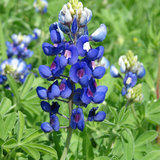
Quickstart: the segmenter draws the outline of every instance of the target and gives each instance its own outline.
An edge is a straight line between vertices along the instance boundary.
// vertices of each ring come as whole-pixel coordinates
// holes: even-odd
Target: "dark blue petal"
[[[46,99],[47,97],[47,90],[45,88],[38,86],[36,89],[38,97],[41,99]]]
[[[91,37],[92,41],[99,42],[103,41],[106,37],[107,33],[107,29],[105,25],[103,24],[101,24],[99,28],[93,33],[92,33]]]
[[[54,114],[57,114],[60,106],[58,103],[59,102],[52,102],[51,108],[51,112]]]
[[[88,37],[87,35],[83,35],[85,36],[82,36],[78,39],[77,43],[76,47],[77,45],[77,49],[80,57],[81,56],[84,57],[87,52],[87,50],[82,49],[84,48],[84,44],[87,42],[89,42]]]
[[[69,28],[65,25],[61,24],[63,23],[58,22],[58,25],[62,32],[64,32],[66,34],[70,32]]]
[[[105,68],[101,66],[98,66],[100,67],[96,67],[93,71],[93,74],[94,78],[101,79],[105,73]]]
[[[84,66],[85,75],[87,75],[90,81],[91,75],[92,77],[92,72],[88,65],[86,64],[88,63],[82,62],[79,64],[82,66]]]
[[[61,83],[63,83],[66,85],[64,90],[61,90],[60,95],[62,98],[67,98],[71,95],[72,91],[72,86],[69,80],[66,81],[65,79],[63,79]],[[63,80],[65,80],[65,82],[63,82]]]
[[[63,68],[66,66],[68,61],[67,61],[66,57],[62,55],[59,60],[60,67]]]
[[[105,119],[106,115],[107,114],[103,111],[99,111],[96,115],[95,114],[94,121],[101,122]]]
[[[60,33],[55,30],[52,30],[50,34],[51,41],[54,43],[58,43],[62,42],[61,38]]]
[[[41,101],[41,108],[46,112],[51,112],[51,106],[48,102],[44,101]]]
[[[47,78],[52,76],[52,75],[50,67],[44,65],[40,65],[42,66],[39,66],[38,71],[39,69],[39,73],[42,78]]]
[[[51,127],[57,132],[59,129],[59,120],[57,116],[55,116],[54,119],[54,125]]]
[[[77,49],[75,45],[71,45],[70,47],[69,45],[69,50],[71,53],[71,57],[69,58],[68,59],[69,64],[72,65],[76,63],[78,59],[78,53]]]
[[[43,43],[42,46],[43,52],[48,56],[54,55],[53,45],[52,45],[48,43]]]
[[[98,53],[99,52],[95,49],[90,49],[87,53],[87,58],[91,60],[92,61],[96,60]]]
[[[80,65],[81,64],[77,63],[75,64],[74,64],[71,68],[69,73],[70,77],[73,82],[78,83],[79,81],[79,77],[77,76],[77,72],[80,68],[81,70]]]
[[[92,76],[89,82],[89,88],[94,94],[96,91],[97,85],[95,80]]]
[[[110,73],[112,77],[116,78],[120,77],[120,75],[117,69],[114,65],[111,65],[110,69]]]
[[[108,87],[106,86],[98,86],[96,92],[104,92],[106,94],[108,90]]]
[[[81,86],[86,87],[88,86],[89,80],[88,76],[86,75],[84,75],[80,80],[79,82]]]
[[[101,59],[104,53],[104,47],[102,46],[97,47],[96,49],[98,52],[97,59]]]
[[[49,97],[47,98],[51,100],[54,99],[55,97],[59,97],[60,95],[60,91],[58,86],[56,85],[52,85],[51,90],[52,91],[48,91],[47,95]]]
[[[79,120],[77,124],[77,128],[81,131],[83,131],[84,127],[85,127],[84,120],[80,119],[82,120]]]
[[[87,93],[88,89],[86,88],[82,88],[82,90],[80,96],[81,99],[83,103],[88,104],[91,102],[92,98],[92,96],[88,96]]]
[[[94,119],[95,113],[98,108],[99,107],[94,107],[89,111],[88,120],[90,121],[94,121]]]
[[[71,33],[72,32],[74,34],[77,32],[78,28],[77,24],[77,20],[76,17],[75,17],[72,23]]]
[[[76,129],[76,122],[72,121],[71,120],[70,125],[72,129]]]
[[[63,52],[64,48],[64,42],[62,42],[58,44],[54,44],[53,51],[55,55],[56,55]]]
[[[43,132],[47,133],[53,131],[53,129],[49,123],[48,122],[44,122],[41,124],[41,128]]]
[[[58,28],[56,21],[55,23],[52,23],[49,28],[50,33],[52,30],[57,30]]]
[[[105,98],[105,93],[103,92],[96,92],[94,95],[92,101],[93,99],[93,102],[98,104],[103,102]]]
[[[84,120],[84,116],[82,108],[78,107],[76,111],[77,111],[77,114],[80,114],[81,119]]]

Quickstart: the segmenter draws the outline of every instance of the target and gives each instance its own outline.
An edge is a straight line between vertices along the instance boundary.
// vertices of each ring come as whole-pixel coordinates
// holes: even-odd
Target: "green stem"
[[[70,142],[72,135],[73,130],[71,127],[68,129],[68,133],[65,145],[62,155],[60,160],[65,160],[65,158],[66,158],[69,147]],[[73,108],[73,104],[74,90],[74,84],[71,80],[72,88],[72,93],[69,99],[68,105],[69,109],[69,115],[71,116]],[[70,124],[70,119],[69,122]]]
[[[131,105],[131,109],[137,123],[138,125],[139,123],[139,121],[134,109],[133,105]]]
[[[106,156],[109,156],[107,155],[111,152],[110,151],[112,144],[116,137],[114,133],[112,131],[111,134],[109,135],[111,135],[109,139],[109,141],[107,145],[108,146],[106,152]]]

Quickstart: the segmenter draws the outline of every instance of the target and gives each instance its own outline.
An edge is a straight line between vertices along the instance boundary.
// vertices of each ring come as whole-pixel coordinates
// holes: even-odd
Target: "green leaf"
[[[17,87],[17,85],[15,80],[11,75],[7,75],[7,79],[10,87],[13,94],[16,98],[17,99],[19,99]]]
[[[44,132],[40,129],[32,133],[24,139],[21,143],[22,144],[23,144],[27,143],[40,136],[44,135]]]
[[[120,122],[121,122],[123,117],[124,117],[125,110],[125,106],[123,107],[122,107],[118,116],[118,122],[116,123],[120,124]]]
[[[126,112],[121,120],[120,124],[124,124],[128,118],[130,114],[130,110],[126,110],[128,111]]]
[[[99,156],[101,157],[97,157],[93,160],[110,160],[110,158],[105,156]]]
[[[143,102],[144,100],[146,105],[147,104],[148,104],[150,93],[148,85],[145,83],[143,83],[142,86],[142,93],[144,96]]]
[[[28,154],[35,159],[38,160],[40,159],[40,155],[38,151],[34,148],[28,145],[21,145],[20,147]]]
[[[155,131],[148,131],[144,133],[135,141],[135,147],[138,147],[143,145],[147,143],[148,142],[152,141],[157,137],[158,133]]]
[[[134,151],[134,140],[131,132],[129,129],[128,131],[124,130],[122,133],[123,136],[122,141],[124,153],[124,156],[125,160],[132,160]]]
[[[22,137],[24,128],[24,117],[22,112],[20,111],[18,111],[19,118],[18,125],[18,132],[17,137],[18,143],[19,143]]]
[[[118,118],[118,114],[114,108],[110,107],[109,108],[109,109],[114,117],[117,123]]]
[[[4,137],[4,130],[1,128],[4,128],[4,122],[2,117],[0,113],[0,129],[1,127],[0,132],[0,138],[3,139]]]
[[[50,147],[51,146],[44,145],[42,144],[32,143],[27,145],[33,147],[36,149],[40,152],[43,152],[45,154],[50,154],[52,156],[57,158],[57,153],[55,149]]]
[[[4,125],[5,126],[4,129],[4,139],[6,139],[8,135],[9,132],[11,131],[15,124],[16,120],[16,113],[14,112],[10,114],[6,119]]]
[[[3,144],[4,148],[15,148],[18,144],[16,140],[17,139],[12,138],[10,139]]]
[[[34,75],[33,74],[29,74],[26,79],[24,84],[23,85],[22,90],[20,96],[21,99],[25,98],[26,95],[30,89],[34,81]]]
[[[2,116],[8,111],[11,106],[11,102],[10,99],[9,99],[5,97],[4,97],[1,102],[0,107],[0,112]]]
[[[88,160],[93,160],[94,159],[94,155],[93,150],[91,143],[90,138],[84,129],[83,134],[83,140],[82,149],[83,155],[85,158],[83,159]]]
[[[4,33],[3,35],[4,32],[2,28],[2,24],[1,15],[0,16],[0,33],[1,37],[0,35],[0,40],[1,44],[0,42],[1,47],[1,51],[3,60],[7,59],[6,48],[5,44]]]
[[[153,114],[159,112],[160,112],[160,106],[159,108],[160,104],[160,99],[158,100],[151,105],[153,106],[150,106],[147,110],[147,114],[146,112],[147,116],[149,114]]]
[[[140,160],[158,160],[160,157],[160,151],[158,150],[154,151],[153,151],[149,153],[144,157]]]

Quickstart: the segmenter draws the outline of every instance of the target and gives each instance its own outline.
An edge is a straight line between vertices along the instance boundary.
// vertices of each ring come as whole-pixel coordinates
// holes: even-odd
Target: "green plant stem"
[[[69,126],[68,133],[65,145],[62,155],[60,160],[65,160],[69,147],[70,142],[72,135],[73,129],[70,127]],[[68,105],[69,109],[69,115],[71,116],[73,108],[73,104],[74,90],[74,84],[71,80],[72,88],[72,93],[69,99]],[[70,124],[70,119],[69,122]]]
[[[134,109],[133,105],[131,105],[131,109],[137,123],[139,126],[139,121]]]
[[[110,135],[109,141],[107,145],[106,156],[109,156],[107,155],[111,152],[110,151],[112,144],[116,137],[115,134],[114,135],[111,131],[111,137]]]

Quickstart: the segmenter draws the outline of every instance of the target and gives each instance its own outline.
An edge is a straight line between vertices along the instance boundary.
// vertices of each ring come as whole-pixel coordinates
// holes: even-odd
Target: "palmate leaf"
[[[10,87],[11,89],[11,91],[16,98],[17,99],[19,99],[18,91],[16,82],[14,78],[10,75],[7,75],[7,79]]]
[[[4,128],[4,122],[2,117],[0,113],[0,128]],[[4,140],[3,139],[4,135],[4,130],[2,129],[0,129],[0,139]]]
[[[8,140],[3,144],[4,149],[5,148],[15,148],[18,144],[16,140],[17,139],[12,138]]]
[[[149,108],[146,109],[145,114],[146,119],[150,121],[150,122],[154,122],[160,124],[160,106],[159,108],[160,104],[160,99],[158,100],[152,104]]]
[[[8,132],[10,132],[13,128],[15,124],[16,120],[16,113],[14,112],[10,114],[6,119],[4,125],[5,126],[3,130],[4,130],[4,138],[5,140],[8,136]]]
[[[123,136],[122,141],[123,148],[124,154],[124,159],[127,160],[132,160],[133,155],[134,151],[134,140],[132,134],[130,130],[124,130],[122,133]]]
[[[57,158],[57,154],[56,150],[52,148],[49,146],[42,144],[35,143],[31,143],[27,145],[30,146],[34,148],[40,152],[44,153],[45,154],[49,154],[53,157]]]
[[[157,137],[158,133],[155,131],[148,131],[144,133],[135,141],[135,147],[137,147],[142,146],[148,142],[154,141],[153,140]]]
[[[40,136],[44,135],[44,132],[40,129],[32,133],[24,139],[21,143],[23,144],[27,143]]]
[[[85,158],[83,159],[88,160],[93,160],[94,158],[93,149],[91,143],[90,138],[86,132],[84,128],[83,135],[83,140],[82,149],[83,155]]]
[[[0,114],[3,116],[9,109],[11,107],[11,103],[10,99],[9,99],[5,97],[4,97],[1,102],[0,107]]]
[[[25,98],[26,95],[30,89],[34,81],[34,75],[33,74],[29,74],[26,79],[24,85],[23,83],[22,90],[20,96],[21,99]]]
[[[149,153],[144,157],[140,160],[158,160],[160,157],[160,151],[158,150],[154,151],[153,151]]]
[[[34,148],[29,145],[26,144],[24,145],[19,146],[22,148],[23,152],[24,151],[36,160],[39,160],[40,159],[40,155],[38,151]]]
[[[24,128],[24,122],[25,124],[24,119],[24,117],[22,112],[20,110],[18,113],[19,117],[18,124],[18,132],[17,137],[18,143],[19,143],[22,137]]]

